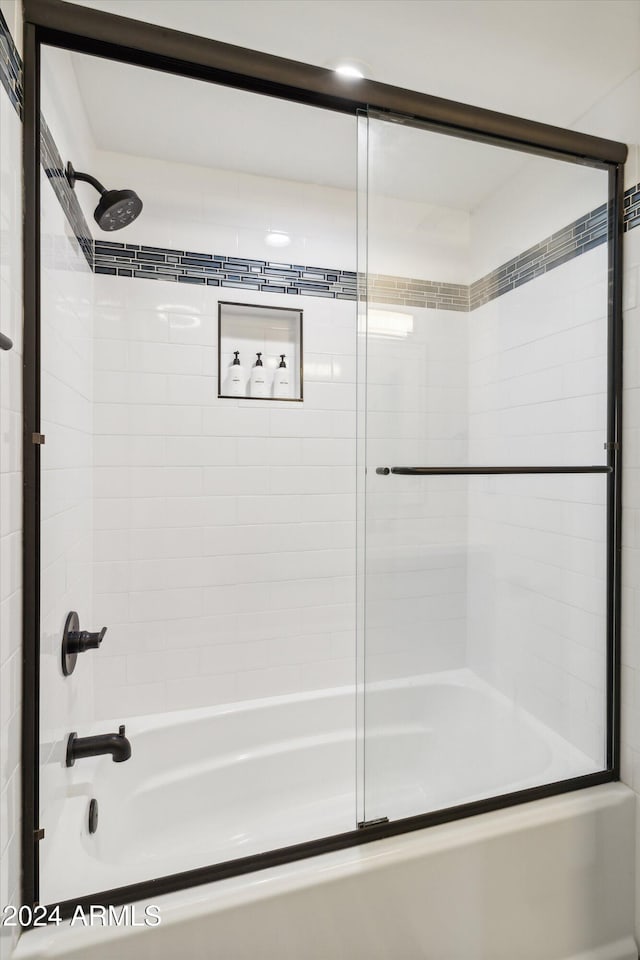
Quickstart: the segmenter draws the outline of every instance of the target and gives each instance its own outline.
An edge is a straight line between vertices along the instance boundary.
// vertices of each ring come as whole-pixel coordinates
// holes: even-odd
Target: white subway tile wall
[[[368,683],[465,666],[467,489],[465,479],[419,478],[376,474],[376,468],[402,465],[450,464],[463,461],[466,449],[468,325],[472,320],[468,313],[403,307],[402,311],[412,318],[412,332],[406,337],[381,336],[370,332],[366,342],[367,366],[366,582],[365,587],[366,638],[364,651]],[[383,317],[397,308],[378,306],[369,327],[385,329]]]
[[[217,295],[216,289],[96,276],[94,430],[95,618],[109,624],[108,642],[100,652],[101,670],[95,674],[97,717],[171,710],[354,682],[355,508],[355,303],[235,291],[233,299],[304,309],[305,401],[299,409],[285,403],[217,398]]]
[[[532,478],[495,478],[469,484],[468,661],[474,670],[597,762],[604,763],[606,652],[606,477],[555,476]],[[561,465],[606,464],[607,248],[600,246],[472,312],[469,329],[469,463],[501,463]]]
[[[41,448],[41,511],[40,804],[40,822],[51,835],[67,795],[68,773],[63,760],[67,737],[73,729],[81,734],[93,721],[93,652],[79,657],[72,677],[64,678],[61,667],[61,639],[67,614],[74,609],[79,615],[81,629],[94,630],[93,610],[92,469],[93,429],[93,352],[92,335],[93,275],[67,221],[46,173],[41,169],[42,226],[41,339],[42,368],[41,387],[41,429],[47,440]],[[47,893],[50,868],[49,858],[50,846],[44,839],[40,847],[42,890]]]
[[[229,170],[211,169],[147,157],[97,150],[95,157],[96,168],[112,183],[144,184],[145,213],[120,236],[110,238],[122,242],[234,257],[244,257],[350,271],[356,270],[355,194],[356,130],[342,159],[345,180],[352,183],[351,189],[340,189],[305,180],[303,169],[297,181],[263,177]],[[375,272],[456,283],[469,281],[468,244],[470,216],[466,210],[434,205],[421,199],[404,200],[388,197],[379,212],[376,227],[388,237],[383,261],[372,268]],[[278,251],[264,242],[267,233],[276,222],[279,230],[289,233],[292,243]],[[397,225],[408,221],[411,226],[410,235]]]
[[[0,906],[20,902],[20,773],[22,582],[22,230],[21,180],[22,130],[19,116],[4,87],[0,86],[0,331],[14,342],[11,352],[0,351],[0,742]],[[0,0],[0,10],[15,37],[21,16],[18,4],[12,0]],[[0,926],[0,959],[8,960],[18,932],[14,929]]]

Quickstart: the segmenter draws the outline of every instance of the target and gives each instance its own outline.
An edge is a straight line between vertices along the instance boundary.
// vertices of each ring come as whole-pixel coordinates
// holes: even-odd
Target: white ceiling
[[[221,169],[354,190],[356,186],[356,119],[348,116],[80,54],[71,56],[96,148],[103,150],[210,168]],[[375,120],[370,127],[370,182],[373,192],[407,200],[418,200],[456,209],[470,210],[524,162],[521,155],[504,150]]]
[[[640,65],[640,0],[359,0],[81,0],[86,5],[320,65],[344,56],[367,62],[375,79],[564,126],[577,125],[576,120]],[[352,189],[356,181],[356,136],[353,118],[96,58],[73,55],[74,67],[97,148],[104,150]],[[523,164],[521,154],[386,124],[375,132],[374,189],[387,195],[471,210]]]
[[[372,79],[561,126],[573,125],[582,114],[640,66],[640,0],[294,0],[78,0],[84,5],[322,66],[339,57],[353,57],[370,64]]]

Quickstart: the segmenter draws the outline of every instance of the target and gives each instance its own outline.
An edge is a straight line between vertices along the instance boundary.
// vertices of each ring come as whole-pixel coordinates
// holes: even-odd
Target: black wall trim
[[[607,765],[619,778],[620,772],[621,691],[621,616],[622,496],[623,340],[623,210],[626,197],[624,190],[624,166],[618,165],[609,170],[611,214],[608,230],[608,345],[607,461],[613,472],[608,476],[607,493]]]
[[[37,902],[39,886],[39,860],[36,837],[39,829],[39,715],[40,693],[40,445],[33,442],[33,435],[40,432],[40,290],[41,276],[40,243],[40,48],[34,26],[25,23],[24,40],[25,87],[23,134],[24,221],[23,236],[24,324],[23,359],[23,615],[22,707],[21,783],[22,795],[22,815],[21,820],[22,904],[31,905]]]

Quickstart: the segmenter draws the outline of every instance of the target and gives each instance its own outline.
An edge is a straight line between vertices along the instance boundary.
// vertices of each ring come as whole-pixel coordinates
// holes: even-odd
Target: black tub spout
[[[118,733],[113,733],[81,738],[74,732],[70,734],[67,742],[66,763],[67,767],[73,766],[76,760],[85,757],[111,754],[113,762],[123,762],[129,759],[131,755],[131,743],[125,735],[125,725],[120,725]]]

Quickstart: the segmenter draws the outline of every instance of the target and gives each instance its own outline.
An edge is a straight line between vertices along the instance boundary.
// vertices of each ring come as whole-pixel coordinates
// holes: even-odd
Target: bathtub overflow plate
[[[96,798],[92,798],[89,805],[88,820],[88,825],[89,833],[93,834],[97,831],[98,825],[98,802]]]

